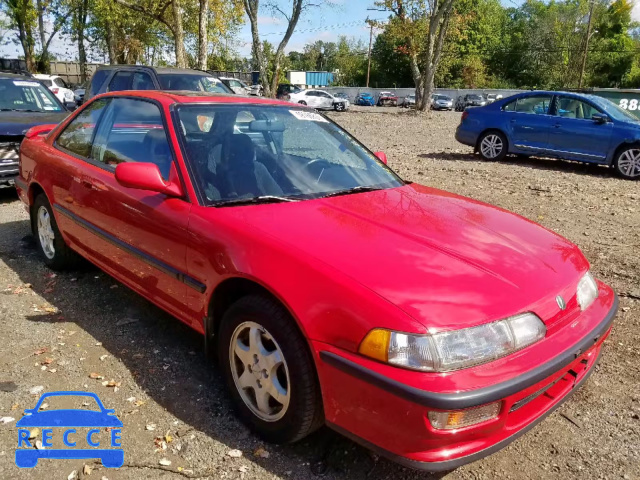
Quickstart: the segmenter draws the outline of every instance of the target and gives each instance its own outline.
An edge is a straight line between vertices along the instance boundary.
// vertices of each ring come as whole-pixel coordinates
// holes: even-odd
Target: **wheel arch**
[[[27,194],[29,203],[30,224],[33,235],[36,235],[35,228],[35,224],[33,218],[33,207],[35,200],[38,196],[42,194],[49,200],[44,189],[40,184],[35,182],[31,182],[28,188]]]
[[[616,160],[623,151],[628,148],[634,146],[640,147],[640,139],[636,139],[630,140],[631,139],[626,139],[620,143],[613,151],[613,153],[607,162],[608,165],[613,166]]]
[[[209,300],[205,320],[204,318],[205,341],[215,343],[213,339],[217,338],[222,318],[227,309],[236,301],[245,296],[254,294],[265,296],[278,303],[284,308],[291,317],[300,332],[308,343],[308,337],[303,329],[299,320],[285,300],[272,289],[255,279],[242,276],[236,276],[225,279],[216,286],[212,292]],[[312,353],[309,345],[309,353]]]

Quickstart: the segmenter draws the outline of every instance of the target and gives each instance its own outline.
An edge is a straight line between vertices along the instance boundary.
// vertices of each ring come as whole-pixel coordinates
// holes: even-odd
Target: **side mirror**
[[[375,156],[386,165],[388,164],[387,157],[385,153],[381,151],[375,152]]]
[[[75,111],[78,107],[76,103],[74,101],[73,103],[69,102],[64,104],[67,110],[71,112]]]
[[[152,191],[174,197],[182,197],[183,193],[179,183],[172,181],[167,182],[163,179],[158,166],[152,163],[132,163],[126,162],[117,165],[115,171],[115,177],[118,183],[123,186],[128,188]],[[177,176],[171,175],[171,179]]]
[[[608,116],[606,114],[602,113],[596,113],[592,115],[592,120],[597,123],[600,124],[604,124],[609,122],[610,120]]]

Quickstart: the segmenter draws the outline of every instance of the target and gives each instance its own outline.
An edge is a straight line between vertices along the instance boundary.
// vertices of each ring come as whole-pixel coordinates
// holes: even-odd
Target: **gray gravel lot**
[[[216,368],[203,358],[201,337],[103,273],[89,265],[53,276],[37,257],[24,208],[10,189],[0,190],[0,417],[20,418],[24,408],[32,408],[38,395],[29,394],[33,387],[42,386],[46,390],[87,390],[97,392],[107,407],[115,409],[124,426],[125,467],[113,470],[89,461],[41,461],[34,470],[20,470],[13,464],[17,437],[15,421],[0,425],[0,479],[67,479],[74,470],[79,478],[114,479],[247,478],[308,479],[319,474],[331,479],[481,479],[504,478],[520,479],[573,478],[640,479],[640,182],[622,181],[605,168],[550,160],[509,158],[502,163],[485,163],[452,138],[460,115],[453,112],[419,115],[388,107],[329,114],[371,149],[386,151],[391,166],[404,178],[495,204],[520,214],[562,234],[580,246],[592,263],[594,273],[621,294],[620,311],[596,372],[581,390],[539,426],[498,454],[444,475],[433,476],[408,470],[375,456],[325,428],[294,446],[265,445],[235,419]],[[243,452],[241,457],[228,455],[234,448]],[[102,386],[112,379],[117,386]],[[162,458],[172,464],[160,465]]]

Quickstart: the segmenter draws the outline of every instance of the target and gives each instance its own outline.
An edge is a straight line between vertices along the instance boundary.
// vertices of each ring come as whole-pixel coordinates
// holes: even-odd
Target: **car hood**
[[[534,311],[542,318],[549,315],[537,310],[542,301],[555,304],[555,297],[570,286],[574,292],[579,279],[588,269],[588,263],[578,248],[567,240],[527,219],[493,206],[432,188],[412,184],[398,188],[294,203],[240,207],[238,211],[244,221],[306,257],[312,257],[339,270],[395,305],[421,323],[431,332],[480,324],[526,311]]]
[[[19,427],[122,427],[122,423],[116,416],[96,411],[73,409],[61,409],[57,410],[44,411],[22,417],[15,425]]]
[[[0,112],[0,135],[7,136],[18,136],[20,141],[28,129],[34,126],[48,124],[56,124],[62,121],[70,113],[66,111],[61,112],[44,112],[40,113],[36,112]]]

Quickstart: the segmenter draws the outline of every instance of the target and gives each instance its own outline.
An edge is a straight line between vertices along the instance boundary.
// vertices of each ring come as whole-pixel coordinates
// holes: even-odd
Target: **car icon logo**
[[[556,297],[556,301],[559,308],[563,311],[565,310],[567,306],[565,301],[563,297],[559,295]]]
[[[21,468],[34,468],[40,459],[100,459],[106,468],[118,468],[124,464],[124,453],[121,447],[121,430],[124,424],[116,417],[114,409],[107,409],[95,393],[75,391],[60,391],[43,394],[33,409],[25,409],[25,415],[15,424],[18,428],[18,447],[15,453],[15,464]],[[99,410],[77,409],[55,409],[39,411],[44,400],[62,396],[87,400],[94,399]],[[30,440],[31,432],[36,426],[41,430],[41,444],[36,449]],[[54,436],[56,440],[61,440],[66,448],[52,448]],[[89,405],[85,400],[82,405]]]

